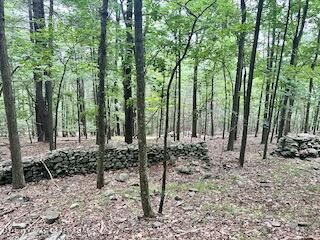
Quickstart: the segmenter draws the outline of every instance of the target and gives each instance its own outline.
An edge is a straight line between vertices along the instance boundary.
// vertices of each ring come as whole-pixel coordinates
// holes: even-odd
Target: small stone
[[[43,239],[41,235],[42,235],[40,231],[35,231],[28,233],[19,238],[19,240],[32,240],[39,239]]]
[[[188,175],[192,174],[192,169],[189,167],[182,167],[180,168],[176,168],[176,171],[181,174],[185,174]]]
[[[192,197],[196,195],[196,192],[188,192],[188,194],[191,198]]]
[[[114,221],[116,224],[123,223],[128,220],[127,219],[127,218],[116,217],[115,216]]]
[[[311,224],[307,222],[301,221],[302,222],[298,222],[297,226],[302,227],[306,227],[310,225],[311,225]]]
[[[280,227],[281,225],[282,224],[278,221],[272,221],[271,224],[273,227]]]
[[[80,206],[80,204],[78,203],[74,203],[70,206],[70,210],[71,209],[79,208]]]
[[[204,180],[212,178],[212,174],[208,173],[207,173],[205,174],[204,174],[203,178]]]
[[[109,199],[112,201],[117,201],[118,198],[114,195],[110,195],[112,196],[109,196]]]
[[[51,210],[53,211],[48,211],[43,217],[43,218],[46,222],[47,224],[51,224],[55,222],[55,221],[59,219],[60,216],[60,212],[56,210]]]
[[[121,182],[125,182],[129,179],[129,175],[126,173],[122,173],[120,174],[116,177],[116,181]]]
[[[12,223],[12,229],[26,229],[27,227],[27,223]]]
[[[158,228],[162,226],[163,224],[163,223],[156,221],[157,222],[153,222],[152,225],[153,228]]]
[[[189,192],[193,192],[197,193],[198,191],[199,190],[195,188],[191,188],[190,187]]]
[[[175,196],[175,198],[173,198],[177,201],[179,201],[184,200],[179,196]]]
[[[297,222],[289,222],[288,225],[289,227],[294,229],[295,228],[299,225],[298,224]]]
[[[62,231],[60,231],[52,233],[49,237],[48,237],[44,240],[64,240],[66,239],[66,235],[62,234]]]
[[[195,209],[192,207],[183,207],[182,209],[187,212],[189,211],[193,211]]]
[[[104,193],[105,196],[109,197],[115,195],[115,192],[112,190],[106,190]]]

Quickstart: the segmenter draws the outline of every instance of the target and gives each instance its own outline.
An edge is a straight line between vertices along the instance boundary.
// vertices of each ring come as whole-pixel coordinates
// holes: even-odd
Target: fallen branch
[[[14,212],[15,209],[10,209],[5,211],[1,213],[0,212],[0,217],[2,217],[3,216],[11,213]]]

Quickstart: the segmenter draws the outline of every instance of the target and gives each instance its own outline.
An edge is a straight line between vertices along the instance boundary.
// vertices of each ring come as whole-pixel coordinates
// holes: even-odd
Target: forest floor
[[[245,166],[242,170],[238,168],[237,159],[239,152],[238,144],[234,152],[225,152],[226,140],[217,137],[207,141],[212,162],[210,168],[203,163],[192,159],[178,159],[175,166],[169,166],[168,190],[164,208],[164,214],[150,220],[141,218],[142,213],[139,199],[138,168],[105,172],[106,186],[101,190],[96,189],[95,174],[42,181],[38,183],[29,183],[23,190],[13,191],[11,186],[0,186],[0,239],[17,239],[30,233],[51,233],[65,234],[66,239],[86,239],[90,240],[111,239],[270,239],[320,239],[320,159],[313,159],[309,161],[296,159],[284,159],[271,156],[268,160],[263,161],[261,155],[262,149],[257,138],[249,137]],[[150,167],[150,179],[151,199],[155,212],[158,207],[162,168],[160,164]],[[60,212],[60,218],[49,226],[41,217],[46,211],[56,209]],[[192,174],[188,175],[179,174],[176,167],[187,166],[192,167]],[[125,182],[117,182],[116,177],[121,173],[129,173],[129,179]],[[13,229],[14,223],[27,223],[26,229]]]

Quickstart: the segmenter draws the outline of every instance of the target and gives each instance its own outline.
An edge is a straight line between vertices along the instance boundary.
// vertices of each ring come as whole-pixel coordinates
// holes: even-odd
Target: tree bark
[[[264,147],[263,159],[267,159],[268,144],[268,140],[270,132],[274,109],[275,105],[275,101],[277,97],[277,93],[280,79],[280,75],[282,66],[283,57],[285,46],[288,29],[290,17],[291,5],[291,0],[289,0],[287,13],[285,27],[284,31],[282,47],[281,48],[279,62],[277,72],[276,80],[274,88],[274,93],[273,93],[268,116],[268,127],[266,130],[266,139]],[[279,114],[280,115],[281,110],[277,110],[279,111],[277,115]]]
[[[99,49],[98,65],[99,65],[99,78],[98,101],[98,115],[97,120],[98,128],[97,126],[98,134],[98,144],[99,146],[97,162],[97,188],[100,189],[104,186],[104,168],[105,146],[105,130],[106,126],[105,117],[105,87],[106,65],[106,33],[107,35],[106,29],[108,14],[108,0],[103,0],[101,12],[101,29]]]
[[[256,55],[256,53],[258,42],[260,27],[261,18],[264,0],[259,0],[258,5],[258,9],[255,28],[253,45],[251,55],[249,73],[248,81],[248,85],[246,91],[245,103],[244,108],[244,112],[243,129],[241,147],[239,161],[240,167],[243,167],[245,158],[245,156],[247,141],[248,127],[250,111],[250,105],[252,86],[254,74]]]
[[[310,131],[310,123],[309,125],[310,114],[311,100],[313,89],[313,78],[311,77],[309,81],[309,91],[308,100],[307,104],[305,121],[304,128],[304,132],[306,133]],[[319,28],[317,40],[317,46],[314,58],[312,63],[311,66],[312,71],[314,71],[316,66],[319,52],[320,44],[320,28]]]
[[[142,0],[134,0],[134,4],[135,28],[135,56],[137,79],[137,103],[138,125],[138,129],[139,164],[140,186],[140,190],[142,206],[144,216],[149,218],[154,216],[150,201],[149,190],[149,185],[147,169],[147,150],[145,120],[145,89],[144,66],[144,46],[142,24],[143,24],[142,17]]]
[[[132,29],[132,15],[133,5],[132,0],[127,0],[127,10],[125,14],[126,36],[126,48],[124,68],[124,79],[123,83],[124,91],[124,97],[125,119],[124,129],[125,141],[126,143],[131,144],[133,140],[134,130],[134,119],[133,121],[134,115],[133,109],[132,94],[132,62],[134,50],[133,42]]]
[[[43,94],[43,72],[38,66],[34,70],[34,80],[36,88],[36,93],[35,106],[37,131],[38,141],[41,142],[45,141],[48,128],[46,122],[46,118],[47,114],[46,113],[45,100]],[[42,36],[41,37],[41,32],[45,27],[44,7],[43,0],[33,0],[33,29],[36,34],[34,39],[36,51],[41,52],[45,47],[45,43]],[[38,61],[37,65],[41,65]]]
[[[291,130],[290,129],[290,128],[292,109],[294,101],[293,96],[293,89],[290,88],[292,87],[287,86],[285,90],[285,93],[283,97],[283,100],[281,109],[279,126],[278,141],[283,135],[285,131],[286,133]],[[301,14],[301,10],[300,8],[298,14],[297,18],[298,22],[293,40],[292,47],[290,63],[291,66],[296,67],[297,63],[297,59],[299,46],[303,33],[307,15],[309,4],[309,0],[306,0],[303,10],[302,17]],[[289,109],[288,107],[288,101],[289,103]],[[287,115],[287,110],[289,110],[288,113]],[[289,79],[289,81],[293,81],[291,80]]]
[[[230,129],[227,150],[229,151],[233,151],[234,147],[234,142],[236,138],[237,129],[238,121],[237,121],[239,113],[239,108],[241,83],[242,77],[243,63],[244,55],[245,35],[246,35],[244,31],[243,30],[240,34],[238,41],[238,58],[237,63],[236,78],[233,96],[233,101],[231,119]],[[241,25],[245,24],[246,20],[246,5],[245,0],[241,0]]]
[[[197,122],[198,118],[197,103],[197,96],[198,78],[198,68],[199,62],[197,58],[197,56],[194,63],[194,69],[193,86],[193,100],[192,117],[192,137],[197,137]]]
[[[25,181],[22,162],[21,157],[21,151],[19,137],[18,133],[16,112],[15,99],[13,93],[11,74],[9,63],[6,41],[5,28],[4,2],[5,0],[0,0],[0,62],[0,66],[1,74],[3,89],[3,98],[4,100],[7,123],[9,138],[11,156],[12,166],[12,182],[13,188],[17,189],[25,187]]]

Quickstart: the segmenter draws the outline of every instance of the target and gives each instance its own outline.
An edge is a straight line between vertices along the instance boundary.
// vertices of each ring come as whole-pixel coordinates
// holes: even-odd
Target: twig
[[[13,212],[15,209],[10,209],[5,211],[1,213],[0,212],[0,217],[1,217],[8,214]]]
[[[5,229],[11,224],[11,221],[9,221],[4,227],[1,231],[0,229],[0,236],[4,233]]]
[[[25,229],[21,237],[19,238],[22,238],[26,233],[28,228],[29,230],[31,228],[42,218],[38,217],[34,222]]]
[[[53,175],[51,173],[49,169],[42,159],[40,159],[41,162],[44,166],[50,177],[50,178],[54,184],[57,188],[59,191],[60,189],[56,183],[54,181]]]

